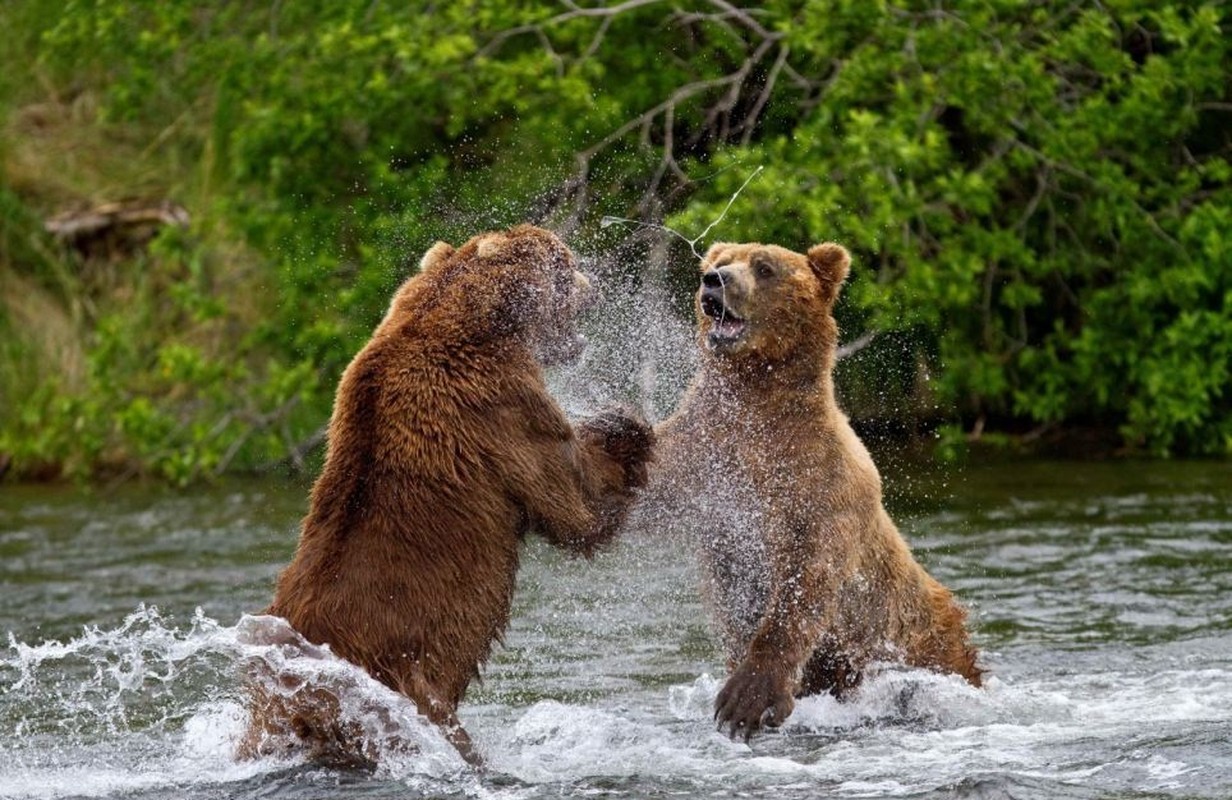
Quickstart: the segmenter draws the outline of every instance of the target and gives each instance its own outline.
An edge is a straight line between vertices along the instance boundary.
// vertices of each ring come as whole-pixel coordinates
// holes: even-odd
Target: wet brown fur
[[[423,257],[420,273],[400,287],[385,318],[341,378],[330,423],[327,459],[314,486],[295,557],[279,578],[269,614],[284,617],[301,636],[364,668],[376,679],[414,701],[422,714],[443,727],[465,756],[475,757],[455,713],[468,685],[508,624],[521,538],[533,529],[561,548],[588,556],[613,537],[636,487],[642,485],[654,434],[641,422],[611,412],[573,428],[546,389],[540,363],[573,347],[579,275],[570,251],[551,233],[527,225],[477,237],[458,249],[440,242]],[[286,698],[255,683],[252,727],[240,753],[264,752],[289,739],[323,757],[366,759],[372,750],[337,718],[338,706],[327,689]]]
[[[831,311],[850,266],[848,251],[832,242],[816,245],[805,256],[773,245],[716,243],[701,261],[702,272],[721,267],[727,308],[746,321],[744,334],[736,343],[711,339],[717,323],[698,306],[699,335],[704,353],[699,373],[674,415],[659,427],[658,467],[651,472],[651,495],[713,492],[722,482],[695,477],[703,465],[741,473],[759,505],[755,535],[760,538],[756,570],[764,570],[755,617],[742,619],[729,601],[740,570],[750,568],[740,542],[708,530],[700,531],[707,595],[727,650],[730,677],[716,700],[716,718],[734,734],[749,735],[763,724],[777,725],[792,711],[793,697],[825,691],[838,695],[858,684],[865,667],[873,660],[890,660],[962,676],[978,687],[982,676],[964,626],[965,613],[949,592],[916,562],[909,548],[883,507],[879,472],[836,402],[832,378],[838,333]]]

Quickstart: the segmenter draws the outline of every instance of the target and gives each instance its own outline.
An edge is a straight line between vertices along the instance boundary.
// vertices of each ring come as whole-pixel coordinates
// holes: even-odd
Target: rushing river
[[[645,537],[628,539],[590,563],[565,557],[532,539],[526,546],[511,630],[459,713],[488,761],[483,775],[467,769],[432,729],[417,727],[421,755],[391,758],[374,772],[339,772],[290,761],[233,762],[229,753],[245,721],[234,664],[243,651],[236,623],[268,602],[275,573],[290,559],[307,488],[274,482],[236,483],[185,493],[131,486],[110,494],[18,485],[0,488],[0,654],[0,798],[632,797],[882,797],[947,798],[1232,797],[1232,465],[1225,463],[1075,463],[1013,462],[924,474],[903,466],[886,474],[892,510],[920,559],[971,608],[975,638],[991,677],[981,691],[950,677],[891,669],[868,681],[851,701],[803,700],[784,728],[744,744],[715,733],[710,706],[725,674],[696,592],[696,568],[687,544]]]

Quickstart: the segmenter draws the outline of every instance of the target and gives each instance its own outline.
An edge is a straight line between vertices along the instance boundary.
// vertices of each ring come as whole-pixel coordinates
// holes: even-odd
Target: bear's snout
[[[704,287],[701,292],[700,297],[701,310],[706,315],[712,318],[719,318],[724,316],[726,310],[723,298],[723,293],[721,288],[715,289],[708,287]]]
[[[702,273],[700,294],[702,297],[711,296],[717,298],[723,306],[727,306],[729,311],[732,305],[739,305],[742,299],[751,293],[752,287],[749,283],[747,271],[742,265],[728,264],[707,270]]]

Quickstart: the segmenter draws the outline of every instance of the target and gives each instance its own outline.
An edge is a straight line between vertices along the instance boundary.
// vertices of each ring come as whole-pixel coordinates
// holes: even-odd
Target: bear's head
[[[732,359],[756,359],[767,362],[779,362],[794,357],[801,348],[829,350],[837,344],[837,328],[831,312],[850,267],[850,255],[843,246],[828,242],[813,246],[805,255],[774,245],[754,243],[715,243],[701,260],[702,277],[696,305],[701,340],[714,355]]]
[[[578,331],[576,317],[593,302],[594,292],[587,277],[576,269],[577,263],[572,251],[552,232],[526,224],[510,229],[478,235],[456,249],[445,242],[437,242],[422,257],[419,276],[425,282],[420,313],[408,308],[405,317],[434,313],[460,317],[458,335],[472,340],[517,339],[531,347],[540,361],[547,365],[574,360],[586,344]],[[407,294],[413,305],[418,292]]]

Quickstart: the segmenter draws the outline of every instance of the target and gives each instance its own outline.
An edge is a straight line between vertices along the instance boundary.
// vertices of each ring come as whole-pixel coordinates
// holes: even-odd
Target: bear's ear
[[[452,245],[444,241],[438,241],[422,256],[419,266],[420,272],[426,272],[442,263],[450,257],[455,251]]]
[[[850,266],[850,255],[846,248],[833,242],[825,242],[816,245],[808,250],[807,257],[809,265],[821,284],[824,299],[828,302],[833,302],[836,298],[840,288],[848,274]]]
[[[505,250],[508,238],[504,232],[494,232],[493,233],[485,234],[477,238],[477,248],[476,252],[479,258],[484,259],[491,259],[496,257]]]

